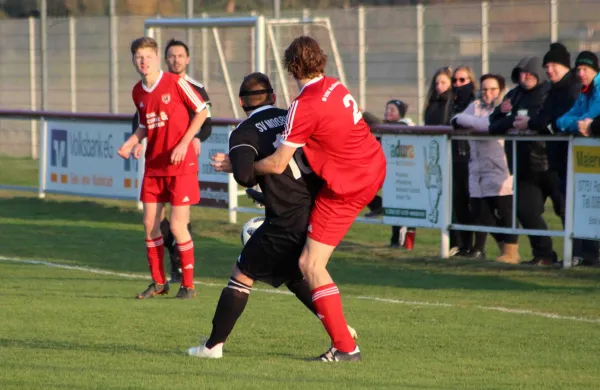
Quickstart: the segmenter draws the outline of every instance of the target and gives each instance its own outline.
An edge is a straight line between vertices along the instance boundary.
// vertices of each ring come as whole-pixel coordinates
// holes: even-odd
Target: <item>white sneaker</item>
[[[356,330],[350,326],[348,324],[347,326],[348,330],[350,333],[353,339],[358,339],[358,335]]]
[[[192,347],[187,350],[187,355],[202,358],[211,358],[215,359],[222,358],[223,354],[223,343],[215,345],[211,350],[206,347],[206,342],[200,346]]]

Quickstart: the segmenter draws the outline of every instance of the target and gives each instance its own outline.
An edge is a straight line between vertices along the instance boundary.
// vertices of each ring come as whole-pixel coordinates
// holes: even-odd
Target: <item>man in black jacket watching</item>
[[[560,130],[556,124],[556,120],[569,111],[574,104],[581,90],[581,85],[575,74],[571,70],[571,57],[565,46],[558,42],[550,44],[550,49],[544,57],[543,62],[548,77],[553,84],[541,110],[537,115],[530,117],[518,117],[514,126],[519,130],[529,129],[545,135],[560,134]],[[557,173],[559,181],[559,189],[563,197],[566,197],[568,142],[564,141],[546,142],[548,156],[549,169]],[[598,241],[574,239],[573,260],[574,265],[578,265],[590,257],[598,259]],[[564,226],[564,206],[560,214]]]
[[[517,217],[525,229],[547,230],[547,226],[542,216],[546,199],[550,196],[553,201],[555,212],[559,215],[564,214],[564,197],[560,192],[557,172],[549,170],[548,158],[545,142],[528,141],[516,143],[517,173],[512,171],[512,142],[506,142],[505,147],[509,168],[516,177],[517,181]],[[550,89],[550,84],[542,67],[542,60],[538,57],[528,57],[523,59],[513,71],[513,75],[518,76],[519,85],[507,93],[505,100],[490,116],[490,134],[504,134],[518,132],[516,126],[527,117],[533,118],[537,116],[543,106]],[[551,237],[529,236],[534,258],[530,263],[538,265],[549,265],[557,262],[557,256],[552,247]]]

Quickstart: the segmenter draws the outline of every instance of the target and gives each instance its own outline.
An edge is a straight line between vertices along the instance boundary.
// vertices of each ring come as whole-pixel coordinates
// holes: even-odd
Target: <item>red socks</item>
[[[318,316],[321,320],[327,332],[331,338],[334,346],[337,350],[347,353],[354,351],[356,347],[356,344],[348,330],[346,321],[343,312],[341,300],[337,286],[333,283],[315,288],[312,292],[312,300]]]
[[[163,236],[158,237],[150,240],[146,240],[147,258],[152,278],[155,283],[162,285],[166,283],[166,279],[164,269],[164,245]]]
[[[181,285],[188,288],[194,288],[193,282],[194,270],[194,248],[193,241],[191,240],[185,243],[177,244],[177,248],[179,252],[180,256],[182,272],[182,281]]]

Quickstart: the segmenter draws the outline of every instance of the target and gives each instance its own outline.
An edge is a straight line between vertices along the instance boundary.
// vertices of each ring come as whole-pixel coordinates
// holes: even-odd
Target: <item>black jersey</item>
[[[296,153],[282,174],[258,176],[254,172],[254,163],[274,153],[279,143],[286,121],[287,110],[277,108],[270,106],[265,106],[256,110],[232,132],[229,141],[229,155],[232,165],[235,179],[241,186],[250,187],[259,184],[265,198],[265,205],[266,223],[278,228],[283,232],[301,232],[306,231],[309,215],[316,195],[322,184],[322,180],[313,173],[303,156],[301,148],[297,149]]]
[[[200,139],[201,142],[205,141],[212,133],[211,108],[211,101],[207,93],[205,88],[202,84],[187,75],[183,77],[199,94],[207,106],[208,114],[206,119],[198,133],[194,136]],[[137,110],[132,120],[132,132],[134,132],[138,129],[139,121]],[[190,122],[196,113],[194,111],[190,111]]]

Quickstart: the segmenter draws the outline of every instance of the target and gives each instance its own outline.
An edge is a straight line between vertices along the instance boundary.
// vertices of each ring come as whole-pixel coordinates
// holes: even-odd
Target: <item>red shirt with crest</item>
[[[144,176],[176,176],[198,172],[198,161],[192,143],[190,142],[185,158],[179,165],[172,165],[170,161],[172,151],[180,142],[187,130],[190,122],[189,111],[199,112],[206,108],[206,104],[201,97],[189,84],[186,80],[177,75],[161,71],[158,80],[150,89],[140,81],[133,87],[132,98],[138,111],[139,127],[144,128],[148,131],[145,168]]]

